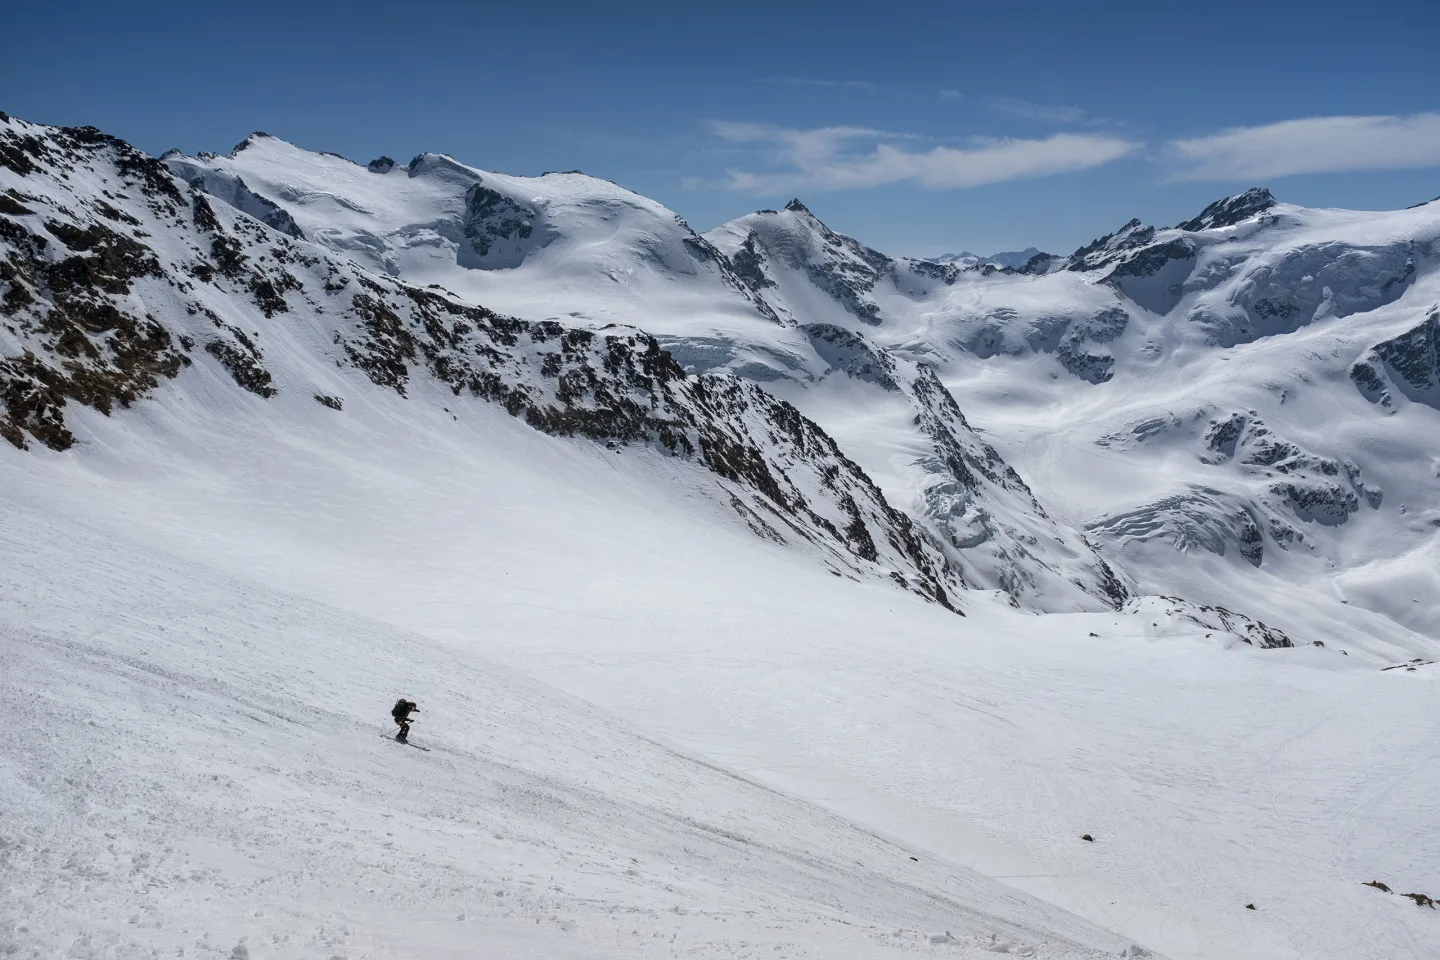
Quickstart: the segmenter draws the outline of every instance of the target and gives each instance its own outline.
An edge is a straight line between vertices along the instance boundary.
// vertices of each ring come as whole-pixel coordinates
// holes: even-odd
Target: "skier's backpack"
[[[395,705],[392,709],[392,718],[398,720],[403,719],[405,715],[409,713],[409,702],[402,698]]]

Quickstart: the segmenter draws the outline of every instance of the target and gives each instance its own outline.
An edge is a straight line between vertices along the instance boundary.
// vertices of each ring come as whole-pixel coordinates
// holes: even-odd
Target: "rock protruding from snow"
[[[1233,635],[1245,643],[1264,649],[1291,648],[1296,644],[1282,631],[1250,617],[1232,611],[1220,606],[1202,604],[1171,596],[1148,596],[1131,599],[1124,606],[1122,612],[1138,617],[1177,619],[1198,625],[1204,629]]]
[[[1177,225],[1178,229],[1190,231],[1199,231],[1233,226],[1251,218],[1275,206],[1277,201],[1268,189],[1258,187],[1211,203],[1198,216]]]
[[[223,202],[292,237],[303,239],[304,233],[289,213],[274,203],[250,190],[243,179],[237,175],[208,168],[182,155],[173,154],[163,161],[170,170],[193,186]]]
[[[1386,407],[1393,406],[1392,389],[1397,390],[1412,401],[1440,409],[1440,306],[1430,312],[1424,321],[1405,333],[1379,343],[1351,369],[1350,377],[1367,398]]]

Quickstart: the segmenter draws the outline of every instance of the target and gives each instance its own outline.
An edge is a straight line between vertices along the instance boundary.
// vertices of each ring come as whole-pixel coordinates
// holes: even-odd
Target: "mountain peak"
[[[1277,201],[1268,188],[1254,187],[1243,192],[1211,203],[1196,217],[1178,224],[1177,228],[1192,231],[1232,226],[1275,206]]]
[[[259,139],[278,139],[263,131],[256,130],[252,132],[241,141],[235,145],[231,152],[231,156],[244,150],[248,147],[255,141]]]
[[[792,212],[811,214],[813,216],[806,206],[797,198],[794,198],[785,205],[784,210]]]
[[[961,263],[969,261],[979,264],[990,264],[1017,269],[1023,266],[1036,256],[1043,252],[1032,246],[1019,251],[1003,251],[988,255],[982,255],[967,250],[943,254],[936,258],[940,262],[952,262]]]

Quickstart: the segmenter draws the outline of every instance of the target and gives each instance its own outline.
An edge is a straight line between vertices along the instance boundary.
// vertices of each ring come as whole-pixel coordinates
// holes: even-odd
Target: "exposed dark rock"
[[[1056,358],[1066,370],[1081,379],[1093,384],[1097,384],[1109,381],[1113,376],[1114,357],[1108,354],[1100,353],[1083,352],[1070,345],[1062,345],[1056,352]]]
[[[304,240],[303,232],[290,213],[273,202],[251,190],[240,176],[207,167],[183,155],[169,157],[164,163],[165,167],[190,185],[192,192],[202,192],[288,236]],[[201,229],[214,229],[203,224]],[[196,216],[203,216],[197,209]]]
[[[1178,238],[1165,243],[1145,246],[1136,253],[1119,260],[1104,280],[1134,302],[1157,313],[1168,313],[1182,298],[1184,284],[1194,267],[1197,257],[1197,249],[1193,241],[1187,238]]]
[[[39,170],[35,162],[47,158],[48,151],[44,144],[36,137],[7,129],[0,131],[0,166],[6,167],[21,176],[27,176]]]
[[[805,325],[801,328],[811,340],[818,354],[835,370],[841,371],[853,378],[873,383],[890,392],[895,392],[899,389],[894,376],[894,363],[888,356],[875,349],[862,337],[845,329],[828,324],[817,323]]]
[[[1021,274],[1040,275],[1046,273],[1059,258],[1052,254],[1041,252],[1032,257],[1016,270]]]
[[[753,291],[758,292],[768,287],[775,287],[775,282],[765,273],[763,253],[757,250],[755,233],[751,232],[734,255],[730,259],[735,273]]]
[[[24,446],[26,433],[55,450],[67,449],[75,440],[64,422],[64,407],[71,400],[109,414],[115,406],[128,406],[157,385],[160,377],[174,377],[187,360],[173,349],[172,335],[152,317],[139,318],[116,304],[113,297],[130,293],[135,280],[159,273],[159,265],[150,249],[97,223],[83,227],[48,219],[45,230],[78,255],[51,262],[42,254],[50,245],[44,237],[21,229],[18,223],[0,233],[11,252],[0,264],[0,277],[9,285],[2,312],[19,320],[21,332],[30,335],[32,346],[17,357],[0,358],[1,435],[17,446]]]
[[[466,195],[463,233],[476,258],[461,258],[461,266],[490,266],[483,262],[497,245],[504,243],[515,245],[532,237],[536,211],[519,204],[502,194],[477,183],[470,187]],[[517,266],[524,255],[514,255],[500,259],[496,266]]]
[[[205,350],[217,359],[239,386],[267,400],[279,392],[272,384],[272,376],[261,364],[263,357],[261,350],[245,332],[221,323],[222,329],[229,333],[233,339],[217,339],[206,343]]]
[[[816,425],[749,382],[726,375],[688,376],[652,337],[635,331],[595,332],[570,329],[552,321],[528,323],[460,303],[434,292],[359,278],[364,291],[351,298],[358,335],[337,337],[347,356],[376,383],[402,392],[419,365],[460,393],[495,402],[536,429],[563,436],[582,436],[613,444],[648,443],[677,456],[696,456],[716,476],[756,492],[760,498],[740,513],[753,528],[789,533],[867,564],[902,562],[911,573],[900,577],[906,587],[945,605],[958,578],[909,518],[889,505],[873,482]],[[827,506],[811,500],[789,474],[796,470],[815,474]],[[769,513],[773,521],[759,521],[756,508]],[[539,373],[540,381],[527,378],[526,369]]]
[[[5,193],[0,193],[0,214],[6,214],[12,216],[21,216],[30,215],[33,211],[27,208],[7,192]]]
[[[1158,598],[1139,597],[1126,604],[1124,611],[1132,613],[1153,613],[1153,605],[1157,599],[1164,602],[1166,615],[1193,622],[1204,629],[1231,633],[1247,644],[1264,649],[1286,649],[1295,647],[1293,640],[1282,631],[1257,620],[1216,605],[1202,604],[1172,596],[1162,596]]]
[[[1440,308],[1434,308],[1421,323],[1404,334],[1376,345],[1371,352],[1372,361],[1352,367],[1351,378],[1372,401],[1379,394],[1381,404],[1388,398],[1375,366],[1377,361],[1385,366],[1393,383],[1413,401],[1440,408]],[[1357,374],[1357,370],[1363,366],[1367,369]]]
[[[1249,424],[1249,419],[1245,414],[1233,413],[1223,418],[1211,421],[1205,435],[1205,441],[1208,449],[1218,454],[1223,461],[1234,457],[1239,439]]]
[[[1232,226],[1274,207],[1278,203],[1267,188],[1252,188],[1244,192],[1216,201],[1205,208],[1198,216],[1177,225],[1180,230],[1195,231]]]
[[[1077,249],[1068,259],[1067,269],[1075,271],[1097,269],[1114,262],[1116,255],[1130,250],[1142,248],[1152,242],[1156,232],[1154,227],[1146,226],[1138,219],[1133,219],[1117,231],[1099,238]]]
[[[1349,376],[1359,391],[1370,401],[1387,408],[1393,407],[1393,400],[1375,364],[1370,362],[1362,361],[1352,366]]]

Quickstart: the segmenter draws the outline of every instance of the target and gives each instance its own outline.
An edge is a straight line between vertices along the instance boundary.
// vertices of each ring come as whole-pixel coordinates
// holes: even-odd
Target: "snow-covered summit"
[[[978,254],[967,250],[942,254],[935,258],[940,262],[951,262],[981,264],[988,264],[1015,269],[1019,269],[1038,256],[1050,256],[1032,246],[1018,251],[1004,251],[987,255]]]
[[[191,180],[202,167],[212,176],[242,178],[261,197],[286,209],[310,239],[371,269],[423,285],[437,283],[473,300],[529,316],[552,317],[580,314],[590,323],[632,322],[639,310],[662,309],[702,326],[773,322],[703,239],[672,211],[611,182],[577,173],[552,173],[532,178],[478,170],[443,154],[421,153],[404,166],[378,161],[363,167],[335,155],[312,153],[275,137],[251,136],[228,156],[166,159],[172,170]],[[579,291],[587,293],[584,310],[576,310]]]

